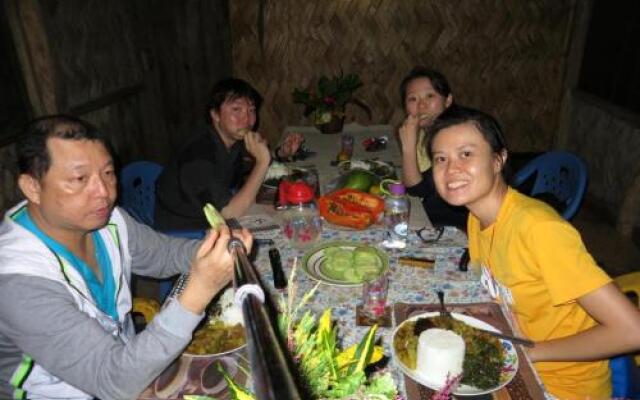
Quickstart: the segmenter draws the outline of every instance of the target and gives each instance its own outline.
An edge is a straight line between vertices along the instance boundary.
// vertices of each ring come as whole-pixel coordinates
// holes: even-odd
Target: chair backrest
[[[120,205],[135,218],[140,222],[150,226],[154,226],[154,213],[155,199],[156,181],[163,169],[162,165],[147,161],[137,161],[127,165],[122,169],[120,179]]]
[[[640,387],[638,366],[640,366],[640,354],[635,352],[635,363],[633,355],[623,355],[611,358],[609,363],[611,370],[612,385],[613,389],[612,397],[619,398],[638,398],[640,395]],[[613,278],[623,293],[628,295],[633,294],[638,305],[640,305],[640,272],[634,272]]]
[[[515,174],[512,181],[512,185],[517,188],[527,180],[535,176],[531,191],[527,194],[532,196],[541,195],[552,195],[564,207],[559,211],[565,220],[571,219],[578,211],[586,190],[588,175],[586,164],[575,154],[567,151],[549,151],[532,160]]]
[[[130,214],[140,222],[152,227],[154,226],[155,197],[156,187],[156,182],[163,169],[162,165],[147,161],[137,161],[127,165],[122,169],[120,177],[120,195],[119,204]],[[206,235],[206,230],[183,230],[179,231],[166,231],[162,233],[172,236],[193,239],[201,239]],[[173,283],[171,279],[165,279],[160,281],[159,292],[159,299],[163,301],[172,289]]]

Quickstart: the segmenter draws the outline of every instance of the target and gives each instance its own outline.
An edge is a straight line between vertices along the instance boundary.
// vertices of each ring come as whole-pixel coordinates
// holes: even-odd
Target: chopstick
[[[253,233],[256,232],[260,232],[274,230],[279,230],[281,226],[274,224],[271,225],[268,225],[251,228],[249,228],[249,231]]]
[[[242,229],[242,226],[236,218],[230,218],[225,220],[227,224],[230,229]]]
[[[398,261],[400,265],[404,265],[416,267],[421,268],[430,268],[434,266],[435,260],[431,259],[424,258],[406,257],[399,257]]]

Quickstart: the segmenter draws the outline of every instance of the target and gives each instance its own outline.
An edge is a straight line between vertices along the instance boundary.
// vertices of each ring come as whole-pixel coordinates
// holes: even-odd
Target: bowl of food
[[[238,354],[246,347],[246,342],[243,318],[240,308],[234,304],[234,289],[227,289],[209,308],[206,319],[195,331],[192,340],[184,351],[159,377],[149,389],[153,394],[154,398],[179,398],[186,394],[204,393],[208,395],[223,396],[226,386],[222,375],[217,366],[222,365],[234,375],[242,358]]]
[[[289,175],[290,171],[289,167],[282,163],[273,161],[270,165],[267,171],[263,185],[270,187],[277,188],[280,180],[281,179]]]
[[[243,316],[240,308],[235,304],[234,299],[235,293],[233,288],[228,288],[223,293],[218,300],[211,305],[207,312],[207,319],[194,333],[192,340],[182,355],[193,357],[206,357],[223,355],[240,349],[246,345]]]
[[[215,320],[206,323],[195,331],[193,338],[183,354],[184,356],[193,357],[203,357],[218,356],[230,353],[243,348],[246,344],[243,325],[239,323],[232,325],[228,325],[221,321]]]
[[[349,160],[338,163],[338,170],[341,175],[347,175],[353,170],[360,170],[369,172],[380,179],[385,179],[395,177],[395,167],[390,163],[375,159],[369,160]]]
[[[392,336],[392,356],[402,371],[416,382],[435,390],[440,390],[453,378],[461,376],[460,382],[453,391],[454,396],[474,396],[488,394],[500,389],[509,383],[518,371],[518,358],[516,350],[510,341],[496,338],[475,328],[497,331],[493,326],[483,321],[464,314],[452,313],[452,318],[443,317],[437,312],[428,312],[410,317],[396,327]]]

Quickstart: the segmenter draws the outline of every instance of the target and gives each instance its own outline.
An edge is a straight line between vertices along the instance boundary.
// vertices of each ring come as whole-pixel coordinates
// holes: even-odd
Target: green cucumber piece
[[[203,209],[205,216],[208,222],[212,228],[217,230],[221,227],[226,225],[226,222],[224,218],[211,203],[207,203]]]

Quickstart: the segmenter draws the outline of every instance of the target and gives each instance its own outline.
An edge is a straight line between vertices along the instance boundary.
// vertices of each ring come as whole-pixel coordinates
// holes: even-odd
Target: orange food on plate
[[[350,189],[341,189],[329,194],[334,200],[338,200],[346,203],[348,208],[350,207],[371,213],[374,220],[377,220],[378,216],[384,211],[384,201],[378,196],[366,193],[358,190]]]
[[[319,203],[320,215],[332,224],[350,227],[356,229],[365,229],[377,220],[384,207],[384,202],[377,196],[368,194],[357,190],[349,189],[341,189],[319,198]]]

